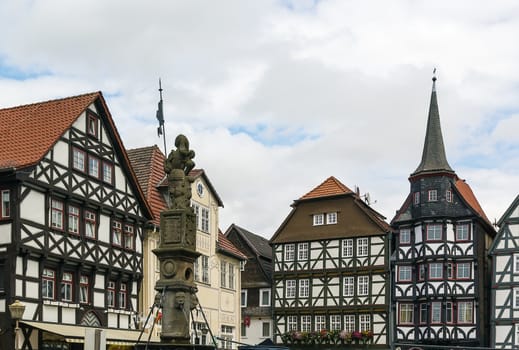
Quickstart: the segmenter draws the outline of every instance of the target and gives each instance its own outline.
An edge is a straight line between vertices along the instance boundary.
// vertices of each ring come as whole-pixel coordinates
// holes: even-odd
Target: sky
[[[196,167],[204,169],[225,206],[220,211],[219,226],[224,232],[232,223],[270,239],[291,210],[290,204],[331,176],[371,197],[371,205],[390,221],[409,193],[409,176],[420,163],[432,84],[432,70],[436,68],[439,109],[448,162],[460,178],[467,180],[491,222],[498,220],[519,193],[519,44],[519,1],[446,0],[428,1],[413,0],[373,1],[325,0],[263,0],[259,1],[225,0],[218,1],[182,0],[129,1],[125,0],[4,0],[0,2],[0,108],[8,107],[102,90],[126,149],[155,145],[163,149],[163,140],[157,137],[158,79],[162,81],[167,148],[170,152],[176,135],[185,133],[196,153]]]

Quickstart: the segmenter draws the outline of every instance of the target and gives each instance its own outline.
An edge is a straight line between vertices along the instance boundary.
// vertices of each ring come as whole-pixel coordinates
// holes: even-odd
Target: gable
[[[308,201],[301,201],[294,207],[286,220],[272,239],[270,243],[282,243],[304,241],[309,241],[323,239],[330,239],[348,237],[378,235],[385,234],[389,229],[389,227],[383,227],[372,218],[359,204],[353,195],[348,195]],[[315,214],[330,213],[337,212],[337,224],[313,225],[313,217]]]

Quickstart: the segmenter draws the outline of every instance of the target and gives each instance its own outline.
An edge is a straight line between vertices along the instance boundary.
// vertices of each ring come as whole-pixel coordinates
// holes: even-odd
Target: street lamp
[[[20,329],[19,326],[19,320],[22,319],[25,309],[25,305],[18,300],[14,300],[16,301],[12,304],[8,306],[12,319],[14,319],[16,323],[15,332],[15,348],[18,350],[18,334]]]

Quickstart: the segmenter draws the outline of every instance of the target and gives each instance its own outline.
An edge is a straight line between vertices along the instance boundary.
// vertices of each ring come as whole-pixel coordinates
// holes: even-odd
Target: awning
[[[108,328],[80,326],[65,324],[50,323],[44,322],[22,321],[20,322],[37,329],[54,334],[62,336],[66,342],[73,343],[84,343],[85,329],[100,329],[106,332],[106,344],[125,345],[135,345],[141,332],[137,330],[129,330]],[[147,342],[149,334],[144,332],[141,337],[141,343]],[[160,342],[160,337],[152,336],[149,342]]]

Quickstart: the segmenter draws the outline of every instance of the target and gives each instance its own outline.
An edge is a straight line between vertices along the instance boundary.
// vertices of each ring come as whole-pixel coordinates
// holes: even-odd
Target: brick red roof
[[[158,190],[157,186],[165,177],[163,166],[165,157],[157,145],[129,150],[127,152],[132,166],[138,180],[140,186],[151,208],[153,216],[152,222],[158,226],[160,223],[160,212],[167,208],[167,205],[164,198]]]
[[[226,238],[224,234],[220,231],[218,233],[217,250],[231,255],[241,260],[247,260],[247,256],[240,251],[230,240]]]
[[[457,179],[455,183],[456,188],[460,194],[467,203],[493,230],[493,227],[483,210],[470,187],[465,181],[466,180]]]
[[[330,176],[329,178],[306,194],[301,197],[300,200],[338,195],[353,193],[348,187],[343,184],[333,176]]]
[[[20,168],[37,164],[56,142],[59,138],[72,124],[88,106],[101,96],[101,92],[95,92],[82,95],[49,101],[14,107],[0,109],[0,168]]]

